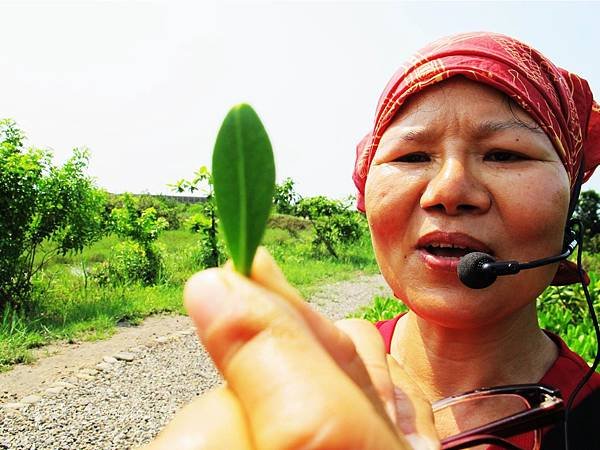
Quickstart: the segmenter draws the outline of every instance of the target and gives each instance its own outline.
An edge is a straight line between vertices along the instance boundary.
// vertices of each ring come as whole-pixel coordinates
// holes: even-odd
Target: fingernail
[[[219,316],[226,313],[230,309],[230,305],[226,298],[230,296],[230,290],[226,281],[220,273],[219,269],[205,270],[195,275],[187,282],[184,292],[185,306],[190,316],[197,326],[199,331],[205,329]]]
[[[405,439],[410,443],[412,450],[440,450],[440,444],[429,437],[415,433],[405,435]]]

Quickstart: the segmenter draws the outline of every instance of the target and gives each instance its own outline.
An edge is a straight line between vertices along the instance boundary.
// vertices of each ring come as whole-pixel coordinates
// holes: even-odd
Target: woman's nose
[[[490,193],[479,181],[476,172],[477,168],[468,166],[466,161],[450,159],[445,161],[433,177],[428,181],[425,191],[421,197],[420,204],[423,209],[438,210],[449,215],[472,214],[481,214],[487,211],[491,205]]]

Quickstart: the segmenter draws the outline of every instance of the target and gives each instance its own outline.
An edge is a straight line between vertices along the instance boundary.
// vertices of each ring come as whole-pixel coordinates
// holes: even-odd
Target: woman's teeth
[[[465,247],[457,246],[450,244],[431,244],[426,247],[426,250],[430,253],[437,256],[448,257],[462,257],[469,253],[473,252],[474,250]]]

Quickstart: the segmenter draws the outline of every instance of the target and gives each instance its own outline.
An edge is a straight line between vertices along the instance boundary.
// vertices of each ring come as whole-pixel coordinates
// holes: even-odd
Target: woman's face
[[[422,318],[454,329],[476,327],[506,317],[530,303],[550,282],[556,270],[556,265],[527,270],[512,276],[501,277],[487,289],[475,290],[463,286],[455,273],[459,258],[469,251],[483,251],[500,260],[528,261],[557,254],[561,251],[569,198],[569,181],[565,170],[549,139],[524,110],[508,103],[504,95],[490,87],[460,77],[456,77],[428,88],[412,98],[402,109],[382,137],[367,179],[365,196],[367,217],[370,225],[375,253],[383,274],[397,296]]]

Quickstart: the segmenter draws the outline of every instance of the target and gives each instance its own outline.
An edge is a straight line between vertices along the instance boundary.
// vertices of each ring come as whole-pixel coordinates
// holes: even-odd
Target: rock
[[[114,357],[118,360],[129,362],[133,361],[135,359],[135,355],[131,353],[127,352],[120,352],[114,355]]]
[[[186,330],[180,331],[177,333],[182,336],[185,336],[194,334],[195,330],[196,329],[190,329]]]
[[[129,352],[136,353],[142,352],[145,348],[142,346],[138,346],[134,347],[131,347],[129,350]]]
[[[21,403],[27,404],[31,404],[36,403],[42,400],[42,397],[37,395],[30,395],[21,399]]]
[[[95,366],[97,370],[105,371],[109,370],[113,368],[113,365],[106,362],[101,362]]]
[[[75,385],[68,382],[60,381],[53,383],[53,387],[61,387],[67,389],[71,389],[75,387]]]
[[[23,406],[27,406],[23,403],[14,402],[10,403],[5,403],[1,405],[3,408],[10,409],[19,409],[25,407]]]
[[[79,371],[80,374],[85,374],[90,376],[94,376],[98,374],[98,370],[89,368],[85,368]]]
[[[90,381],[95,379],[94,377],[84,373],[79,373],[75,375],[77,378],[83,380]]]
[[[104,362],[109,364],[113,364],[117,362],[117,359],[111,356],[104,356],[103,359]]]
[[[54,386],[56,387],[51,387],[45,390],[45,392],[51,395],[55,395],[58,394],[64,390],[64,387],[60,386]]]
[[[169,342],[169,338],[166,336],[163,336],[156,338],[156,342],[160,344],[163,344]]]

